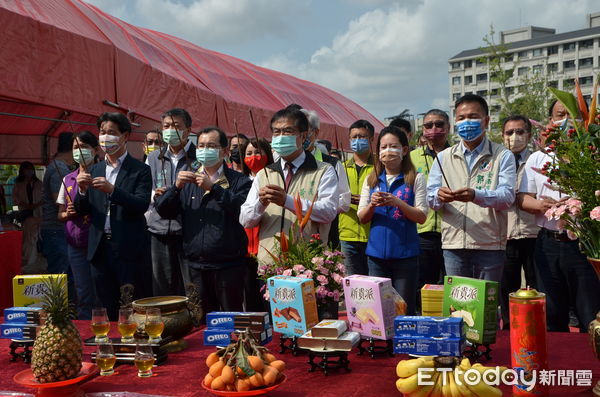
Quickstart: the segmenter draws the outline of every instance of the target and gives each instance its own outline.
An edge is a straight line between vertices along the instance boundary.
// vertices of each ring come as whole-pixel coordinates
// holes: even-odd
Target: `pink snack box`
[[[371,337],[382,340],[392,339],[394,335],[394,319],[396,315],[395,300],[395,291],[389,278],[374,277],[361,275],[353,275],[345,278],[343,283],[345,300],[347,311],[347,315],[351,330],[360,333],[363,338],[367,338]]]

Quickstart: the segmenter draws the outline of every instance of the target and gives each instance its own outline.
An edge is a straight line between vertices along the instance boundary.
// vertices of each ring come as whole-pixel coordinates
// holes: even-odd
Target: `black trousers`
[[[184,286],[191,281],[188,268],[182,257],[182,235],[162,235],[150,233],[152,264],[152,288],[154,296],[185,295]]]
[[[194,263],[188,262],[189,269],[192,282],[195,286],[202,301],[202,307],[204,311],[204,315],[212,311],[243,311],[244,287],[244,279],[247,268],[245,258],[240,258],[239,265],[230,266],[219,268],[203,268]]]
[[[135,261],[132,256],[125,257],[118,253],[116,241],[103,236],[92,261],[91,273],[97,295],[102,305],[107,309],[107,313],[111,321],[118,321],[118,316],[120,292],[120,287],[125,284],[133,284],[137,292],[140,288],[136,285],[136,275],[143,265]],[[143,255],[137,260],[140,262],[145,262],[145,258]]]
[[[267,301],[264,300],[260,291],[261,284],[257,274],[258,263],[256,257],[247,257],[246,259],[247,267],[244,279],[244,311],[269,311]]]
[[[600,308],[600,282],[592,267],[585,256],[579,251],[578,241],[559,241],[545,229],[541,229],[537,238],[535,252],[536,281],[539,291],[546,293],[547,319],[548,331],[568,332],[570,302],[574,303],[576,314],[579,320],[580,332],[586,332],[588,325],[595,317]]]
[[[503,323],[503,329],[509,329],[509,294],[518,290],[521,286],[521,274],[522,268],[525,275],[526,285],[537,289],[535,277],[535,266],[534,262],[536,238],[524,238],[522,239],[512,239],[507,241],[506,252],[507,260],[504,267],[501,285],[500,303]]]
[[[417,288],[417,309],[420,313],[421,305],[421,289],[426,284],[443,284],[445,272],[443,252],[442,248],[441,233],[435,232],[425,232],[419,234],[420,255],[419,256],[419,278]]]

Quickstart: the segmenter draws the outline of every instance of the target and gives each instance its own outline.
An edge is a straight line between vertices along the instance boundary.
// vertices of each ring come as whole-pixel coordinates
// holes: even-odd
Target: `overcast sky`
[[[492,23],[497,32],[530,25],[553,28],[559,33],[586,28],[586,14],[600,11],[600,2],[592,0],[451,0],[234,0],[87,0],[107,12],[132,24],[179,36],[199,46],[234,56],[262,66],[280,71],[324,85],[354,100],[380,119],[397,114],[407,108],[415,115],[433,107],[448,109],[448,59],[462,50],[480,47]]]

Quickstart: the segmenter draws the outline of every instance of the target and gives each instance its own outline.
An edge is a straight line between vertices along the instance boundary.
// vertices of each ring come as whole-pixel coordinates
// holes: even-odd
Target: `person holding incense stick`
[[[150,208],[145,214],[150,235],[150,248],[152,267],[152,288],[154,296],[183,295],[185,285],[191,282],[189,271],[182,258],[182,237],[181,219],[164,219],[159,215],[154,207],[154,201],[173,185],[180,170],[189,163],[196,160],[196,147],[189,138],[191,132],[192,118],[186,110],[181,108],[173,108],[164,113],[161,118],[162,122],[162,136],[166,145],[148,155],[146,164],[150,166],[153,182],[153,193]]]
[[[506,260],[507,222],[507,210],[515,200],[515,187],[516,179],[515,162],[512,153],[503,146],[487,139],[486,134],[490,119],[488,105],[484,98],[468,93],[455,102],[455,129],[462,141],[439,153],[430,171],[427,187],[427,198],[430,208],[442,211],[442,244],[446,274],[463,276],[500,282]]]
[[[416,225],[425,222],[428,210],[426,199],[426,187],[423,175],[416,172],[409,156],[409,144],[406,131],[397,127],[387,126],[379,133],[376,149],[376,159],[373,170],[363,183],[357,216],[362,224],[371,222],[369,239],[367,244],[368,268],[370,276],[391,278],[394,287],[407,303],[407,315],[414,315],[416,307],[416,289],[419,272],[419,244]]]
[[[59,206],[58,219],[65,224],[65,232],[67,240],[67,252],[77,295],[76,300],[77,320],[91,320],[92,308],[100,306],[96,293],[91,273],[91,264],[87,257],[88,237],[90,225],[90,216],[81,216],[75,210],[73,202],[78,190],[77,176],[98,161],[99,147],[98,138],[89,131],[80,131],[73,136],[73,159],[80,167],[65,176],[57,200]]]

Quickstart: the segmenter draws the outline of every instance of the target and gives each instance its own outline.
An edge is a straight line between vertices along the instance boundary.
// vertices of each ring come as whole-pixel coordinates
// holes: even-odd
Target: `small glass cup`
[[[113,345],[109,342],[107,343],[101,343],[97,344],[96,355],[96,363],[101,370],[100,373],[101,376],[106,376],[114,374],[114,370],[113,368],[116,362],[116,356],[114,352]]]
[[[160,309],[154,308],[150,308],[146,310],[145,331],[149,337],[148,343],[157,343],[162,340],[161,335],[164,329],[164,324],[162,320],[161,315]]]
[[[137,344],[136,347],[134,362],[138,370],[138,377],[150,377],[153,375],[152,370],[155,361],[151,344]]]
[[[109,341],[109,338],[107,336],[110,330],[110,323],[108,319],[106,308],[92,308],[92,320],[91,324],[92,330],[95,335],[95,343],[100,343]]]
[[[134,341],[134,335],[137,329],[137,323],[134,318],[132,308],[128,308],[124,309],[120,309],[119,311],[118,330],[121,336],[121,343],[130,343]]]

